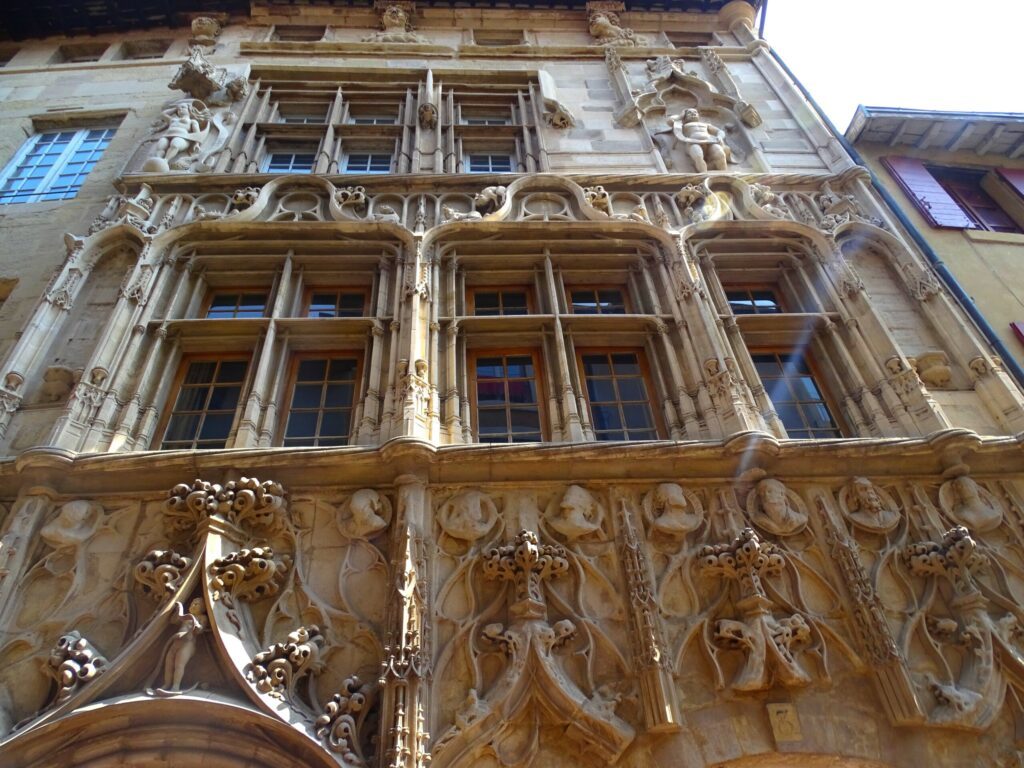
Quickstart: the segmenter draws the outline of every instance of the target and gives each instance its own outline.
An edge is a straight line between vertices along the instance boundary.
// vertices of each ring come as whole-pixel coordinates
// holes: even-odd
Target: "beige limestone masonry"
[[[116,123],[114,139],[74,200],[3,206],[0,280],[16,280],[0,316],[0,764],[23,766],[539,766],[896,768],[1019,765],[1024,684],[1024,398],[854,164],[807,107],[753,31],[753,8],[735,1],[718,14],[626,12],[614,2],[578,11],[442,9],[399,3],[356,8],[254,5],[249,19],[196,20],[190,28],[131,32],[91,64],[49,64],[62,40],[27,41],[0,73],[0,156],[11,157],[32,132]],[[295,359],[327,350],[359,359],[348,446],[299,448],[283,446]],[[207,354],[249,362],[229,436],[217,451],[160,450],[185,361]],[[473,355],[525,349],[537,363],[541,443],[482,445]],[[602,443],[578,356],[587,349],[630,350],[642,358],[657,440]],[[751,353],[806,351],[842,436],[792,440]],[[317,287],[356,288],[366,297],[364,317],[313,319],[303,309]],[[214,291],[266,291],[265,317],[207,319],[205,307]],[[517,285],[529,296],[529,315],[489,318],[473,313],[475,291]],[[574,314],[569,288],[618,287],[628,313]],[[771,288],[787,311],[770,315],[735,315],[727,290]],[[268,158],[293,146],[310,150],[313,173],[269,174]],[[163,58],[123,61],[121,42],[167,37]],[[391,174],[347,173],[352,154],[390,154]],[[473,153],[506,156],[512,171],[472,173]],[[319,40],[288,40],[288,25],[324,29]],[[487,45],[487,32],[522,31],[512,45]],[[311,103],[323,122],[286,121]],[[501,112],[508,124],[472,125]]]

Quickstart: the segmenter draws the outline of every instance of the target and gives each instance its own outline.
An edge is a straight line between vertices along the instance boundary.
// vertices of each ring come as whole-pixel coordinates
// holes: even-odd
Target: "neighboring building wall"
[[[1011,329],[1011,323],[1024,323],[1024,280],[1020,279],[1021,265],[1024,258],[1024,234],[986,231],[973,229],[948,229],[934,227],[925,219],[889,171],[881,162],[881,158],[894,155],[917,158],[938,166],[975,169],[1006,168],[1024,170],[1024,159],[980,155],[972,151],[951,152],[931,147],[923,149],[903,144],[893,147],[858,142],[855,147],[882,184],[899,201],[908,217],[929,242],[995,330],[1007,348],[1013,352],[1018,363],[1024,363],[1024,341]],[[1024,225],[1024,198],[1006,184],[990,187],[991,192],[998,203]]]
[[[381,768],[755,766],[951,768],[1013,759],[1024,684],[1024,478],[1019,468],[1024,399],[843,151],[755,35],[753,7],[733,1],[718,13],[631,12],[600,1],[582,11],[417,8],[254,5],[251,17],[173,30],[165,58],[122,64],[96,39],[27,42],[0,73],[5,156],[17,153],[25,134],[117,122],[113,139],[75,199],[0,206],[6,234],[0,277],[19,280],[0,315],[6,346],[0,369],[0,763],[15,765],[377,766]],[[71,43],[103,48],[96,64],[44,64]]]

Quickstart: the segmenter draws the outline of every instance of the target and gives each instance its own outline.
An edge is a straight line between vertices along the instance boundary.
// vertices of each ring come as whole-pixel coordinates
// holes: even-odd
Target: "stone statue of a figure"
[[[710,170],[725,171],[729,162],[733,162],[731,148],[726,144],[724,131],[708,122],[703,121],[698,110],[690,107],[680,114],[672,115],[667,118],[670,123],[675,145],[680,146],[693,163],[697,173],[704,173]]]

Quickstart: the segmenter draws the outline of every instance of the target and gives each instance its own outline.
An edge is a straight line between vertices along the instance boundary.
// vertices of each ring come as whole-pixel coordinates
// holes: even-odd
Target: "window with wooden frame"
[[[470,291],[471,313],[476,316],[512,316],[527,315],[531,313],[531,303],[529,299],[529,291],[524,287],[516,288],[478,288]]]
[[[363,290],[335,289],[321,289],[317,288],[307,293],[306,311],[305,316],[311,318],[353,318],[364,317],[367,303],[367,293]]]
[[[604,286],[588,286],[586,287],[572,287],[568,288],[570,311],[574,314],[583,315],[627,314],[628,310],[624,289],[620,287]]]
[[[208,319],[263,318],[266,313],[268,295],[266,291],[260,292],[216,292],[211,295],[204,315]]]
[[[315,167],[317,147],[310,145],[298,147],[280,147],[270,149],[265,157],[262,168],[263,173],[311,173]]]
[[[515,162],[512,154],[504,153],[480,152],[471,152],[466,155],[465,162],[466,173],[513,173]]]
[[[480,351],[472,355],[470,363],[475,415],[476,440],[482,443],[505,443],[536,442],[544,440],[544,425],[538,355],[534,350]]]
[[[1016,184],[1009,169],[983,169],[955,168],[927,165],[920,158],[889,156],[880,159],[922,216],[934,228],[975,229],[1015,233],[1024,233],[1024,176]],[[1007,206],[993,196],[1006,187]]]
[[[176,381],[174,404],[166,418],[161,450],[205,450],[225,448],[235,421],[249,363],[248,358],[193,358],[183,362]]]
[[[382,174],[391,173],[393,155],[389,152],[354,152],[345,155],[342,172],[347,173]]]
[[[766,392],[789,437],[795,439],[817,439],[842,437],[842,432],[816,375],[805,355],[795,351],[758,351],[750,355]]]
[[[785,311],[777,291],[769,287],[736,287],[728,286],[724,288],[727,301],[733,315],[768,314],[777,314]]]
[[[653,387],[642,354],[637,350],[578,350],[577,355],[579,369],[584,381],[595,439],[600,441],[659,440],[660,430],[652,404]]]
[[[340,446],[348,444],[352,427],[352,412],[356,399],[360,373],[361,358],[353,354],[327,353],[303,353],[294,359],[288,390],[288,408],[284,415],[283,434],[281,444],[286,447],[313,446]]]
[[[322,125],[326,123],[330,105],[326,102],[304,101],[279,101],[278,106],[278,118],[280,122],[287,124],[303,124]]]

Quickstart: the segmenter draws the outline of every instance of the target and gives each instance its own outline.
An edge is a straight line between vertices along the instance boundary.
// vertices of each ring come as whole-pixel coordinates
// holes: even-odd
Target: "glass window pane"
[[[500,310],[499,300],[499,296],[497,292],[478,292],[474,294],[474,310],[475,314],[482,315],[498,314]]]
[[[195,436],[199,423],[200,415],[176,415],[172,416],[169,422],[166,434],[165,441],[181,441],[186,440],[191,441]]]
[[[642,379],[638,378],[624,378],[617,381],[620,399],[625,402],[634,401],[647,401],[647,397]]]
[[[501,404],[505,402],[505,383],[500,381],[479,381],[477,385],[477,396],[478,404],[482,406],[486,405]]]
[[[606,406],[600,405],[594,405],[592,408],[594,424],[594,428],[598,430],[621,429],[622,425],[619,409],[617,405]]]
[[[212,361],[205,361],[201,362],[192,362],[189,366],[184,380],[184,384],[203,383],[212,382],[217,365],[217,363]]]
[[[644,404],[624,405],[622,409],[626,427],[631,430],[639,429],[644,430],[650,430],[653,426],[650,408],[646,403]]]
[[[229,434],[234,418],[233,412],[226,414],[208,414],[205,416],[199,436],[200,440],[226,440]]]
[[[286,437],[311,437],[315,435],[319,413],[315,411],[313,412],[292,412],[289,416]]]
[[[229,361],[220,363],[219,369],[217,375],[217,382],[223,383],[226,382],[241,382],[244,378],[247,367],[247,361]]]
[[[327,361],[322,359],[308,359],[300,362],[298,369],[298,380],[303,381],[324,381],[327,366]]]
[[[219,386],[212,389],[208,405],[208,410],[234,410],[238,403],[240,394],[240,387],[234,386]]]
[[[539,412],[537,408],[525,408],[519,407],[510,409],[510,415],[511,427],[513,432],[539,432],[540,427]]]
[[[611,356],[615,374],[619,376],[626,375],[638,375],[640,372],[639,364],[637,355],[632,353],[618,353]]]
[[[813,378],[806,376],[796,376],[790,379],[790,386],[795,398],[802,401],[817,401],[822,399],[820,391]]]
[[[805,418],[809,426],[814,429],[827,429],[833,427],[833,421],[829,412],[825,405],[821,403],[815,404],[804,404],[802,408]]]
[[[802,429],[807,428],[798,406],[789,404],[776,404],[776,412],[789,433],[790,428],[797,429]]]
[[[478,429],[481,434],[486,433],[504,432],[507,431],[506,413],[504,409],[480,409],[478,413]]]
[[[612,379],[587,379],[587,386],[588,396],[591,402],[615,402],[616,398],[614,384]]]
[[[517,356],[507,358],[507,375],[511,378],[533,377],[534,373],[533,371],[532,358],[528,356]]]
[[[346,409],[344,410],[326,411],[323,415],[320,430],[320,435],[332,437],[347,436],[349,431],[349,425],[350,411]]]
[[[326,387],[324,402],[324,407],[351,407],[353,400],[353,395],[354,389],[352,384],[331,384]]]
[[[345,293],[340,296],[339,300],[340,312],[340,316],[347,317],[361,317],[364,312],[365,297],[360,293]]]
[[[509,403],[537,403],[535,387],[535,382],[532,380],[525,380],[521,381],[508,381]]]
[[[489,378],[505,378],[503,358],[479,358],[476,365],[477,375],[478,379]]]
[[[322,385],[316,384],[310,385],[297,385],[294,389],[291,405],[291,409],[315,409],[320,407],[323,390]]]
[[[198,387],[183,387],[180,391],[174,406],[174,411],[198,411],[202,409],[206,401],[207,396],[210,390],[208,387],[200,386]]]
[[[354,380],[357,364],[356,359],[345,358],[340,359],[334,359],[330,361],[328,372],[328,378],[333,381],[347,381]]]
[[[602,354],[598,355],[583,355],[582,357],[584,372],[587,377],[594,376],[607,376],[611,374],[611,368],[607,355]]]

